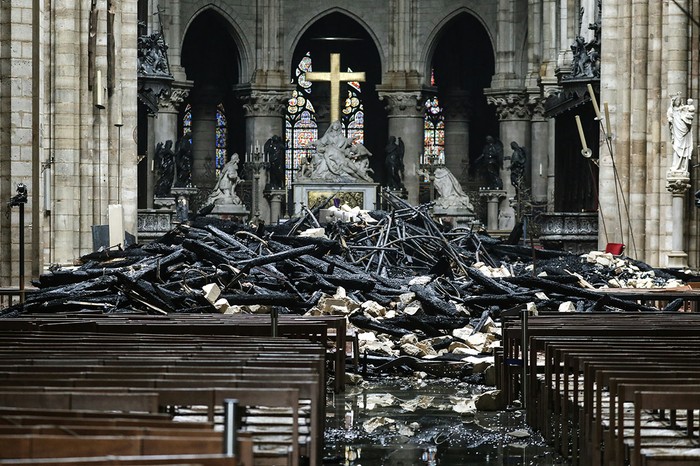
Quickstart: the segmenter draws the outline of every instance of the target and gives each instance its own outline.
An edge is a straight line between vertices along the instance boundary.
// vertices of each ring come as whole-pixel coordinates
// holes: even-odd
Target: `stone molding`
[[[168,95],[162,97],[159,102],[159,108],[164,111],[170,112],[174,112],[178,111],[180,106],[189,96],[194,83],[176,83],[174,83]]]
[[[286,110],[287,102],[290,96],[281,91],[273,90],[251,90],[250,92],[238,94],[238,98],[243,102],[244,117],[249,117],[264,116],[279,117],[284,115]]]
[[[485,90],[487,98],[487,103],[496,107],[496,112],[500,121],[509,120],[529,120],[532,115],[532,106],[530,102],[530,97],[527,92],[521,91],[489,92]]]
[[[674,195],[683,195],[691,188],[689,173],[687,172],[683,172],[669,171],[667,175],[666,184],[666,189]]]
[[[379,92],[379,98],[384,104],[389,116],[410,117],[423,117],[424,111],[423,103],[424,99],[422,93],[418,91],[394,91],[390,92]]]

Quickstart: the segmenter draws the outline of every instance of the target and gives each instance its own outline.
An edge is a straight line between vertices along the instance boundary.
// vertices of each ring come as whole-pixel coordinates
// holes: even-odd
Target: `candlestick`
[[[594,92],[591,84],[589,83],[587,86],[589,92],[596,116],[597,119],[600,120],[602,119],[600,111]]]
[[[606,122],[606,127],[607,137],[611,137],[611,125],[610,121],[609,112],[608,102],[606,100],[604,103],[605,120]]]
[[[581,142],[583,147],[583,151],[585,151],[588,149],[586,141],[581,122],[579,115],[576,115],[575,118],[578,129]]]

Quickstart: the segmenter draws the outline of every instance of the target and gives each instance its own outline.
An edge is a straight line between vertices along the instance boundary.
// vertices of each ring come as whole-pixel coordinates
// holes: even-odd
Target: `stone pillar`
[[[275,135],[284,136],[284,117],[287,103],[290,93],[277,90],[261,90],[248,88],[239,91],[238,97],[243,103],[246,131],[246,152],[251,146],[260,148],[260,152],[266,140]],[[267,184],[267,172],[260,174],[260,181],[256,187],[257,191],[253,196],[259,200],[263,199],[265,185]],[[264,202],[259,202],[260,218],[268,223],[272,222],[270,206]],[[251,213],[255,215],[256,211]]]
[[[153,166],[154,158],[155,144],[169,140],[173,140],[173,151],[180,136],[181,135],[177,134],[179,111],[179,107],[188,97],[192,86],[192,82],[177,82],[173,83],[170,95],[159,102],[159,109],[157,118],[150,119],[153,135],[152,139],[153,145],[149,147],[148,154],[148,159],[149,175],[147,182],[147,194],[148,208],[153,208],[153,197],[155,171],[149,169]]]
[[[504,157],[510,157],[512,153],[510,145],[513,140],[525,148],[531,154],[530,125],[530,107],[528,103],[528,97],[525,92],[512,90],[486,91],[488,103],[497,107],[497,113],[500,123],[500,138],[504,145]],[[501,203],[500,210],[501,214],[507,213],[506,218],[513,219],[504,224],[502,229],[511,229],[519,219],[515,219],[513,207],[508,204],[515,199],[516,191],[510,181],[510,163],[507,159],[501,172],[501,176],[507,196]],[[526,176],[528,172],[526,168]]]
[[[544,111],[542,99],[537,98],[532,112],[531,133],[531,145],[528,149],[531,165],[531,195],[533,203],[540,205],[547,205],[549,163],[550,135],[549,130],[550,126],[548,121],[544,116]]]
[[[459,180],[463,184],[467,181],[466,177],[469,161],[469,134],[470,110],[469,93],[465,92],[447,91],[444,97],[445,135],[445,165]]]
[[[266,192],[265,195],[270,205],[270,224],[277,224],[279,219],[282,217],[282,203],[285,198],[286,194],[286,190],[282,189],[274,189]]]
[[[672,195],[672,223],[675,227],[672,230],[672,239],[671,250],[667,255],[669,268],[684,268],[688,267],[688,255],[685,251],[684,238],[685,225],[684,208],[686,194],[690,186],[690,178],[688,172],[669,172],[667,176],[667,189]]]
[[[405,145],[404,164],[404,185],[408,193],[408,202],[416,206],[419,201],[419,172],[420,155],[423,151],[423,137],[424,111],[422,103],[423,98],[420,91],[379,91],[380,100],[385,103],[388,117],[388,134],[402,138]]]
[[[193,114],[192,123],[193,164],[192,177],[192,183],[196,186],[207,188],[213,187],[216,181],[215,168],[215,149],[216,111],[216,105],[213,100],[205,99],[194,103],[192,109]]]
[[[499,216],[499,203],[506,198],[506,190],[492,190],[486,189],[479,191],[479,196],[483,198],[487,201],[487,231],[493,232],[498,230]]]

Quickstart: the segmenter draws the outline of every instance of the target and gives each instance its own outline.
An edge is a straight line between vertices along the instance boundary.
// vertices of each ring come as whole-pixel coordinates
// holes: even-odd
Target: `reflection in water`
[[[526,426],[523,411],[476,412],[470,402],[475,395],[490,388],[448,379],[433,381],[411,380],[403,378],[386,378],[379,381],[365,382],[362,387],[349,387],[344,394],[328,393],[324,459],[324,464],[351,466],[404,466],[559,465],[566,464],[543,442],[542,438]]]

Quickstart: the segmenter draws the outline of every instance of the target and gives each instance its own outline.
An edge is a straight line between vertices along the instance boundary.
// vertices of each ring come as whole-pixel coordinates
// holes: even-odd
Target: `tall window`
[[[218,104],[216,111],[215,146],[215,158],[213,168],[218,178],[221,169],[224,165],[226,160],[228,139],[227,126],[225,111],[223,104]],[[193,116],[191,104],[187,104],[183,113],[182,122],[182,137],[192,133],[192,120]]]
[[[286,172],[285,181],[288,186],[295,180],[294,176],[300,165],[302,159],[310,155],[310,150],[305,146],[318,138],[318,131],[315,114],[315,110],[309,98],[311,94],[311,82],[306,80],[306,72],[312,71],[311,53],[307,52],[298,65],[296,71],[296,89],[289,100],[285,122],[286,156]]]
[[[424,133],[424,150],[422,163],[428,163],[430,159],[427,157],[432,157],[435,163],[445,164],[444,146],[445,134],[445,126],[443,110],[437,97],[432,97],[425,102]]]
[[[348,96],[345,101],[345,105],[342,111],[343,113],[341,118],[345,132],[346,137],[352,138],[353,142],[363,144],[364,142],[364,111],[362,102],[360,98],[361,90],[359,82],[349,82]],[[352,71],[349,67],[348,72]]]
[[[223,105],[219,104],[217,107],[216,114],[215,155],[215,169],[217,177],[219,176],[221,170],[226,163],[227,129],[225,111]]]

